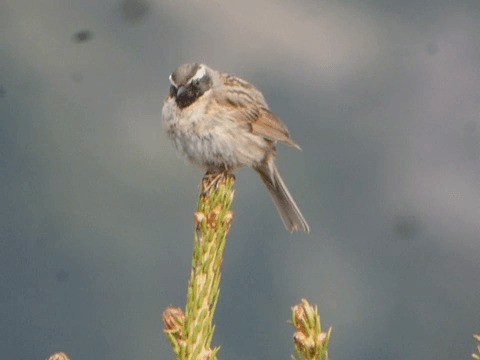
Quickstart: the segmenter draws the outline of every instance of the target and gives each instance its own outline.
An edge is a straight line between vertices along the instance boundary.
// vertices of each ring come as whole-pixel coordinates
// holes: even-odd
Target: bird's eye
[[[194,86],[198,86],[200,81],[198,80],[200,79],[196,79],[192,81],[192,83]]]
[[[171,97],[175,97],[177,93],[177,88],[175,86],[171,85],[170,88],[170,95]]]

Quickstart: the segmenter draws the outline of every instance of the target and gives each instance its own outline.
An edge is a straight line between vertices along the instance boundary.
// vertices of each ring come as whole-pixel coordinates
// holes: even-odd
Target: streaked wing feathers
[[[279,141],[296,148],[301,149],[290,137],[289,131],[285,125],[269,110],[264,98],[260,91],[247,82],[235,77],[227,76],[225,79],[225,86],[222,92],[223,98],[218,102],[224,106],[231,107],[235,112],[237,118],[239,117],[249,125],[253,133],[272,141]]]
[[[251,123],[251,128],[253,133],[262,136],[267,139],[273,141],[278,141],[283,142],[288,145],[296,148],[300,149],[300,146],[295,143],[290,137],[288,130],[284,124],[272,113],[269,110],[263,109],[260,112],[260,116],[256,120]]]

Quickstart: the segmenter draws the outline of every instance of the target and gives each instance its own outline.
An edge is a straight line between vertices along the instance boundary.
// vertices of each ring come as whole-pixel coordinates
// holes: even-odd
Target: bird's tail
[[[310,231],[309,226],[283,181],[274,162],[272,157],[268,161],[257,167],[255,169],[258,173],[267,187],[282,220],[287,230],[291,232],[298,231],[303,231],[307,233]]]

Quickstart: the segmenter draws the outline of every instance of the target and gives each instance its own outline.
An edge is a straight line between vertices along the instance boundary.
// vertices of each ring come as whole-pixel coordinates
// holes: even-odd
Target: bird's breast
[[[184,155],[188,160],[201,167],[210,169],[221,168],[234,169],[245,165],[249,166],[262,160],[265,154],[266,143],[263,138],[253,135],[242,122],[236,120],[233,113],[222,107],[215,108],[212,104],[205,101],[197,102],[193,105],[182,109],[167,101],[162,112],[167,133],[172,139],[178,151]]]

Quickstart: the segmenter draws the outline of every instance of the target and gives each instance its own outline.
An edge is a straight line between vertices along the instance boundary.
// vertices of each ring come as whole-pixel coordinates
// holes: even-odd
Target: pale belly
[[[254,166],[261,163],[265,156],[265,152],[273,146],[261,137],[252,134],[244,124],[238,124],[228,113],[224,113],[217,117],[199,115],[204,113],[202,108],[197,108],[195,112],[184,109],[181,114],[177,109],[167,102],[164,106],[163,115],[164,125],[167,133],[172,139],[177,150],[191,162],[203,168],[210,170],[217,170],[221,169],[232,170],[244,166]]]

